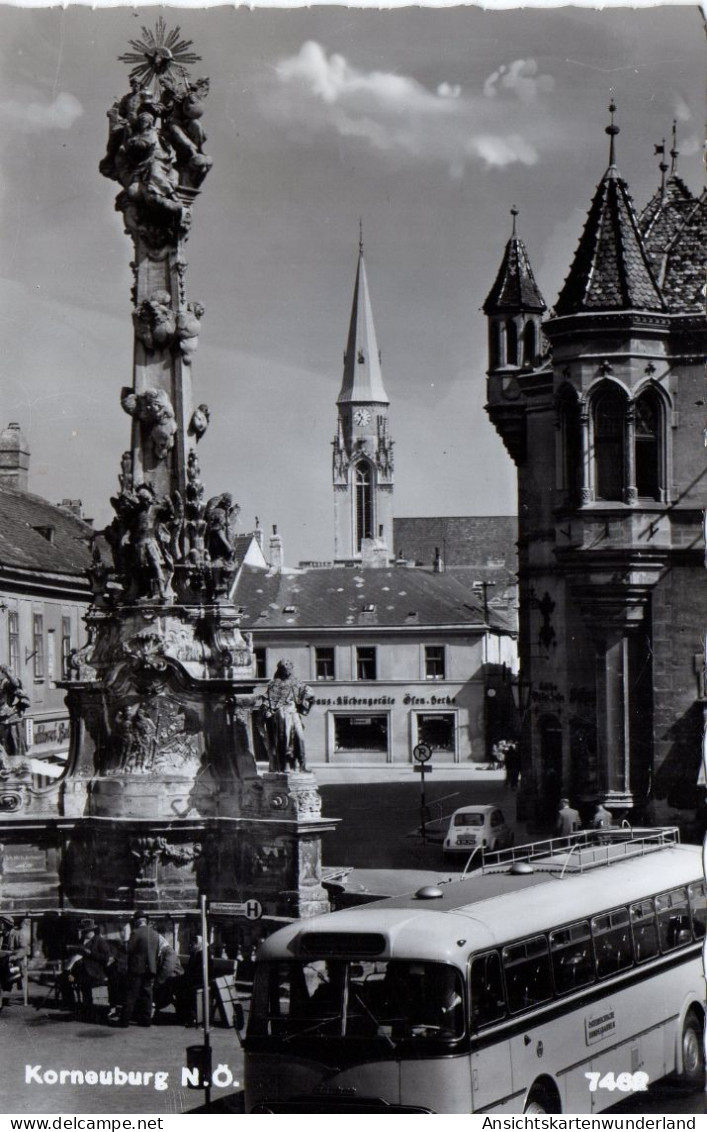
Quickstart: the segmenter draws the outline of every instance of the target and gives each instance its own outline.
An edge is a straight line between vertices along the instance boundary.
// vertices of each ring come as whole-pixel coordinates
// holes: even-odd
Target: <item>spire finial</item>
[[[670,151],[671,160],[670,175],[673,176],[677,171],[677,160],[679,155],[679,151],[677,148],[677,122],[674,118],[672,125],[672,147]]]
[[[360,216],[359,221],[359,254],[362,255],[363,251],[363,234],[362,219]]]
[[[510,211],[510,213],[513,219],[512,222],[512,238],[516,236],[516,218],[520,212],[514,204]]]
[[[665,191],[665,174],[669,167],[668,166],[665,160],[665,138],[663,138],[661,144],[654,144],[654,155],[659,155],[662,159],[659,164],[659,168],[661,173],[661,185],[660,187],[661,195],[664,195]]]
[[[611,120],[610,125],[605,128],[605,131],[610,138],[610,147],[609,162],[610,166],[615,166],[615,137],[620,132],[619,127],[614,124],[614,115],[617,108],[612,94],[611,100],[608,108],[611,116]]]

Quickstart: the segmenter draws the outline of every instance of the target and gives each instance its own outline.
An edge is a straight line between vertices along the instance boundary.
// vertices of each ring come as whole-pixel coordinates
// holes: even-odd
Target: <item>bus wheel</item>
[[[529,1114],[555,1114],[561,1112],[559,1098],[549,1089],[540,1084],[534,1086],[531,1092],[524,1108],[524,1113]]]
[[[695,1082],[702,1079],[705,1070],[702,1025],[694,1012],[690,1012],[686,1017],[682,1033],[682,1076],[685,1081]]]

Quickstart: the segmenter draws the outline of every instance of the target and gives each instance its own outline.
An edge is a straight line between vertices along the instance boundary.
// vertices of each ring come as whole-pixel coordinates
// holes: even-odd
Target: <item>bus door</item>
[[[473,957],[470,968],[471,1072],[472,1111],[476,1112],[497,1104],[512,1093],[512,1079],[510,1045],[504,1036],[494,1040],[494,1033],[507,1014],[499,952],[495,951]]]
[[[538,1076],[553,1072],[559,1031],[557,1027],[539,1026],[536,1009],[553,999],[553,989],[548,942],[545,936],[536,936],[503,949],[502,958],[509,1013],[528,1023],[526,1027],[514,1035],[509,1043],[511,1060],[513,1091],[516,1095],[528,1091]]]

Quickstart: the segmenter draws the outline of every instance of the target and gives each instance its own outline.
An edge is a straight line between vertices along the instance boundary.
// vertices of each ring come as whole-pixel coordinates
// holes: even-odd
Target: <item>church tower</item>
[[[384,388],[381,371],[381,358],[377,343],[363,253],[363,243],[360,237],[358,262],[341,389],[337,400],[338,414],[337,431],[333,443],[333,466],[332,471],[335,509],[335,560],[366,559],[369,550],[392,549],[393,443],[388,434],[388,416],[389,400]]]

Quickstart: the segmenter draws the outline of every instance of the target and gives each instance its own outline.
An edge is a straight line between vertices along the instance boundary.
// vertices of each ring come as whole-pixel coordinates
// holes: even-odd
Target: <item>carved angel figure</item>
[[[198,341],[201,328],[201,319],[206,309],[200,302],[192,302],[178,313],[176,321],[176,331],[179,348],[182,354],[185,364],[191,364],[192,357],[198,346]]]
[[[212,158],[203,152],[206,135],[200,121],[204,111],[203,102],[209,92],[209,79],[202,78],[193,83],[186,83],[186,90],[177,90],[171,87],[166,87],[163,96],[166,108],[165,132],[175,150],[181,183],[189,187],[198,188],[208,173],[213,163]]]
[[[133,314],[133,321],[136,335],[144,344],[147,348],[152,350],[169,347],[174,339],[177,327],[177,317],[171,306],[171,297],[168,292],[160,290],[151,295],[149,299],[144,300],[136,309]]]
[[[157,460],[164,460],[173,446],[177,427],[176,420],[170,399],[166,391],[161,389],[150,389],[138,394],[129,388],[124,386],[121,395],[121,405],[125,412],[137,419],[149,428],[154,453]]]

